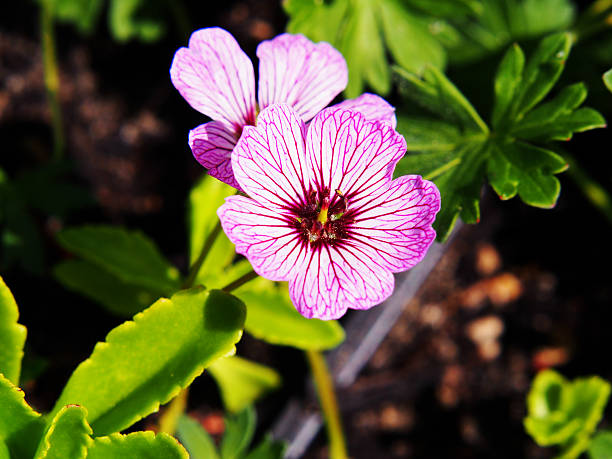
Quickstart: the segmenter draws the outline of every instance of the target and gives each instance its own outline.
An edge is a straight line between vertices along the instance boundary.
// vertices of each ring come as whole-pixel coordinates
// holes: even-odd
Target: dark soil
[[[567,175],[561,175],[563,193],[555,210],[530,209],[516,200],[501,203],[487,188],[484,195],[481,224],[463,228],[416,298],[407,301],[406,310],[353,386],[338,394],[352,458],[402,457],[551,458],[553,452],[539,448],[524,434],[525,396],[536,370],[553,366],[569,377],[596,374],[612,380],[612,362],[609,358],[612,288],[607,267],[611,254],[609,223],[587,203]],[[39,410],[49,410],[72,370],[111,329],[122,321],[82,298],[62,289],[49,274],[50,268],[66,255],[54,242],[53,233],[64,226],[89,222],[109,222],[143,230],[153,238],[171,261],[186,269],[185,200],[190,187],[203,170],[193,159],[187,145],[187,131],[204,121],[201,115],[191,109],[170,84],[168,72],[174,51],[187,41],[173,29],[156,45],[113,43],[103,19],[92,37],[81,37],[69,26],[57,26],[57,36],[61,75],[61,96],[68,156],[74,167],[69,178],[91,192],[95,205],[61,218],[34,211],[34,217],[44,236],[46,269],[44,277],[13,267],[2,274],[20,304],[21,322],[28,327],[27,370],[34,373],[38,362],[45,360],[49,365],[24,387],[29,401]],[[13,2],[0,20],[0,123],[1,165],[10,178],[47,161],[51,154],[50,117],[43,89],[36,2]],[[229,29],[252,57],[257,43],[282,31],[285,18],[277,2],[233,1],[204,7],[202,2],[185,2],[194,28],[216,25]],[[273,348],[245,335],[238,353],[276,367],[283,374],[284,388],[258,404],[262,431],[270,426],[288,398],[307,394],[308,375],[300,351],[284,348]],[[601,157],[609,150],[610,138],[607,131],[579,134],[569,145],[584,167],[610,189],[610,159]],[[222,430],[214,385],[205,375],[194,384],[189,408],[214,434]],[[325,436],[320,433],[307,457],[326,457]]]

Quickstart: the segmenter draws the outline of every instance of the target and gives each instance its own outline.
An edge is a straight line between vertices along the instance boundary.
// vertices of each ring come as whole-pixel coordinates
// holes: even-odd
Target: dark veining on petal
[[[290,209],[295,216],[291,224],[298,230],[303,244],[308,245],[313,249],[319,249],[324,246],[337,246],[350,237],[350,226],[354,220],[354,213],[349,207],[348,201],[340,190],[336,190],[330,198],[330,191],[327,187],[319,191],[311,189],[307,194],[304,202],[300,205]]]

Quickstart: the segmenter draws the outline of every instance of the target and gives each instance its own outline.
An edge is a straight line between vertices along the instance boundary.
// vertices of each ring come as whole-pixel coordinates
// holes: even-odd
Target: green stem
[[[309,350],[305,351],[311,370],[325,422],[330,445],[329,455],[330,459],[346,459],[348,457],[341,419],[334,389],[333,382],[324,357],[320,352]]]
[[[236,289],[249,281],[259,276],[253,269],[239,278],[235,280],[226,286],[222,288],[223,291],[228,293]]]
[[[54,27],[52,5],[51,0],[41,0],[40,21],[42,47],[44,80],[51,116],[53,139],[53,156],[56,161],[63,157],[65,144],[62,119],[61,108],[59,100],[59,75],[57,63],[54,33]]]
[[[569,165],[567,172],[568,176],[575,182],[588,201],[612,224],[612,199],[607,190],[603,187],[588,174],[569,153],[563,151],[563,155]]]
[[[190,288],[193,284],[198,274],[216,239],[220,233],[222,229],[220,221],[216,221],[218,222],[209,234],[204,243],[201,251],[198,257],[195,261],[190,268],[189,273],[183,284],[183,288]]]

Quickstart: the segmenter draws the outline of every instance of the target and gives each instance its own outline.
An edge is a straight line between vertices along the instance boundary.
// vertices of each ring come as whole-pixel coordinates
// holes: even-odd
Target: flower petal
[[[313,175],[313,186],[319,189],[327,188],[332,192],[338,189],[346,198],[350,209],[354,208],[370,196],[384,192],[390,181],[396,164],[406,151],[405,139],[393,129],[389,124],[377,121],[370,122],[360,113],[342,109],[330,108],[319,113],[313,120],[308,129],[306,144],[306,153]]]
[[[236,246],[237,253],[245,255],[257,273],[268,279],[278,281],[285,281],[289,279],[292,272],[299,270],[306,257],[306,247],[303,243],[297,230],[291,226],[291,216],[287,213],[281,212],[261,205],[252,199],[242,196],[230,196],[218,210],[218,214],[224,231],[228,237]]]
[[[236,179],[244,191],[261,204],[285,209],[298,207],[303,201],[306,191],[305,187],[310,181],[309,169],[306,165],[304,142],[305,125],[294,110],[286,105],[274,105],[265,109],[260,113],[256,127],[247,126],[232,154],[232,165]]]
[[[394,287],[394,278],[390,271],[382,266],[343,247],[334,247],[324,246],[317,250],[311,250],[308,257],[295,272],[298,276],[289,282],[289,290],[292,301],[300,313],[307,318],[317,318],[325,320],[336,319],[344,315],[348,308],[357,309],[368,309],[380,303],[390,296]]]
[[[281,34],[273,39],[260,43],[257,49],[257,55],[260,60],[259,69],[259,80],[258,99],[261,109],[275,103],[285,103],[295,108],[304,121],[308,121],[331,102],[348,84],[348,68],[342,55],[328,43],[323,42],[315,44],[302,35]]]
[[[368,121],[378,121],[385,122],[395,129],[397,124],[395,113],[395,108],[384,99],[376,94],[365,93],[356,98],[346,100],[331,107],[332,108],[341,108],[356,111],[362,113]]]
[[[255,86],[253,65],[247,55],[242,51],[234,38],[225,30],[215,27],[197,30],[190,37],[189,46],[180,48],[175,54],[170,71],[172,81],[175,87],[193,108],[215,120],[224,121],[237,132],[245,125],[254,125],[256,113]]]
[[[434,184],[415,175],[400,177],[392,181],[387,191],[365,203],[355,216],[350,228],[351,235],[345,242],[346,246],[356,252],[361,252],[393,272],[407,271],[421,261],[435,238],[435,232],[431,226],[440,207],[440,193]]]
[[[231,161],[231,153],[235,146],[236,142],[235,136],[231,130],[227,128],[223,122],[217,121],[211,121],[211,122],[203,124],[190,131],[189,136],[189,144],[193,154],[197,161],[207,169],[208,174],[229,185],[241,190],[241,189],[234,177]]]

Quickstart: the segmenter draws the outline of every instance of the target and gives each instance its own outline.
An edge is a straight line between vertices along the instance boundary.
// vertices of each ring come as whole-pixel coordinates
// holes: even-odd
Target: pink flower
[[[317,114],[307,129],[298,112],[287,105],[272,105],[261,112],[256,127],[246,126],[232,154],[232,165],[237,182],[249,196],[229,196],[218,212],[224,231],[235,245],[237,252],[246,256],[258,274],[273,281],[288,281],[291,299],[300,313],[308,318],[333,319],[341,317],[348,309],[367,309],[384,301],[394,290],[394,273],[410,269],[422,259],[436,235],[431,225],[440,207],[440,195],[435,185],[415,175],[392,178],[394,167],[406,150],[405,139],[384,121],[369,121],[360,113],[334,106]]]
[[[175,87],[193,108],[214,120],[201,125],[190,131],[189,144],[196,159],[207,169],[209,174],[226,183],[239,189],[239,184],[234,178],[230,156],[245,126],[255,125],[258,110],[255,98],[255,82],[253,65],[231,34],[221,28],[206,28],[195,31],[191,36],[188,47],[180,48],[175,54],[170,71],[172,81]],[[345,60],[340,53],[327,43],[314,44],[302,35],[281,34],[273,39],[260,43],[257,49],[259,60],[259,78],[258,99],[261,110],[275,103],[284,103],[292,106],[306,123],[332,101],[347,85],[348,72]],[[385,120],[395,126],[394,109],[384,99],[372,94],[364,94],[358,98],[343,102],[342,106],[363,112],[368,118]]]

